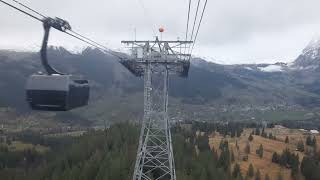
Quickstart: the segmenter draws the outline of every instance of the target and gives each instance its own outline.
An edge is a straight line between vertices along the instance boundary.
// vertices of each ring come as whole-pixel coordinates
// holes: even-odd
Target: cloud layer
[[[320,0],[212,0],[208,0],[208,5],[195,50],[196,55],[212,57],[226,63],[252,63],[286,61],[292,61],[312,38],[320,32],[320,14],[319,10]],[[120,40],[133,39],[135,27],[138,39],[149,39],[158,34],[157,27],[165,26],[166,31],[164,35],[164,39],[182,39],[185,35],[188,0],[92,0],[88,1],[70,0],[57,0],[53,1],[47,0],[20,0],[48,16],[64,18],[69,21],[74,30],[91,37],[113,48],[121,47]],[[43,35],[41,24],[1,4],[0,9],[0,48],[38,49]],[[86,46],[80,42],[58,32],[53,32],[50,43],[54,45],[63,45],[72,50]],[[193,0],[192,9],[194,13],[197,1]]]

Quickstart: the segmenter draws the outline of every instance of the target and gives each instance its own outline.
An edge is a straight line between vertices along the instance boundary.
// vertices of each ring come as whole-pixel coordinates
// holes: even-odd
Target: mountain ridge
[[[224,65],[206,61],[200,58],[192,58],[189,79],[184,79],[177,77],[170,77],[170,100],[171,116],[179,118],[195,118],[199,115],[190,112],[194,111],[201,111],[209,120],[214,113],[222,112],[226,109],[234,111],[256,111],[292,109],[300,110],[317,108],[320,104],[320,82],[316,79],[320,75],[319,62],[303,53],[295,62],[291,63]],[[115,57],[103,53],[96,49],[88,48],[79,53],[72,53],[61,47],[52,48],[48,50],[49,61],[61,71],[82,76],[90,80],[92,87],[91,101],[89,106],[73,112],[78,114],[82,117],[95,121],[104,117],[108,119],[122,119],[117,117],[140,119],[142,115],[143,93],[143,79],[135,77],[119,63]],[[0,107],[7,107],[28,112],[29,110],[24,100],[24,86],[27,76],[42,70],[39,53],[0,50]],[[308,63],[318,67],[310,71],[302,64],[300,69],[301,57]]]

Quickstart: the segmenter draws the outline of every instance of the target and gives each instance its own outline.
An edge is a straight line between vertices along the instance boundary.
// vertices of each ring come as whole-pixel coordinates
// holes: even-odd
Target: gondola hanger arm
[[[66,21],[62,19],[58,18],[55,18],[55,19],[47,17],[42,20],[43,24],[44,31],[44,35],[41,49],[40,53],[41,57],[41,61],[43,66],[49,76],[50,75],[55,74],[64,75],[64,74],[60,72],[50,65],[48,60],[47,53],[48,39],[49,41],[50,30],[52,27],[60,31],[65,32],[67,31],[65,30],[71,30],[71,28],[70,24]]]

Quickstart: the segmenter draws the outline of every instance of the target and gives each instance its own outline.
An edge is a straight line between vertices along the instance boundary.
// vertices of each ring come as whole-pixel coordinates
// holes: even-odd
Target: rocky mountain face
[[[320,63],[320,39],[313,39],[303,51],[302,53],[297,59],[292,66],[298,69],[315,69]]]
[[[300,87],[311,93],[320,94],[320,79],[319,81],[320,73],[320,39],[315,39],[310,42],[308,46],[304,49],[302,53],[293,63],[290,68],[291,68],[291,74],[294,78],[294,82]]]
[[[210,116],[216,112],[223,112],[228,110],[237,111],[288,109],[308,109],[317,108],[320,104],[320,70],[320,41],[312,41],[299,57],[292,64],[279,63],[271,64],[222,65],[208,62],[199,58],[192,59],[189,78],[171,77],[170,86],[170,104],[173,116],[179,117],[192,115],[197,116],[200,111]],[[141,78],[135,77],[118,62],[116,58],[104,54],[97,50],[88,48],[79,54],[73,54],[62,48],[51,48],[48,53],[50,62],[59,70],[84,77],[90,80],[92,89],[90,106],[71,112],[89,120],[108,119],[129,119],[134,117],[138,119],[142,116],[143,90],[143,82]],[[27,77],[34,73],[42,70],[38,53],[5,51],[0,52],[0,107],[9,107],[20,112],[30,112],[25,102],[25,95],[24,88]]]

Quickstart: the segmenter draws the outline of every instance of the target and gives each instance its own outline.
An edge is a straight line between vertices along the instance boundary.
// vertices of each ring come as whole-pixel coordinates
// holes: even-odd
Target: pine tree
[[[220,143],[220,148],[222,152],[221,151],[220,157],[219,157],[217,166],[223,168],[225,170],[227,170],[229,168],[230,164],[230,153],[228,143],[228,141],[224,141],[224,143],[223,141],[221,145]]]
[[[252,130],[251,134],[254,135],[255,134],[255,130]]]
[[[272,162],[275,163],[279,163],[279,154],[278,156],[277,152],[274,152],[272,156]]]
[[[237,132],[237,137],[241,137],[242,129],[239,129],[238,127]]]
[[[286,137],[285,142],[287,145],[289,143],[289,139],[287,135]]]
[[[259,148],[259,157],[262,158],[263,156],[264,151],[262,143]]]
[[[251,144],[247,143],[244,150],[246,154],[250,154],[250,145]]]
[[[219,146],[219,149],[222,150],[224,149],[225,145],[225,140],[221,139]]]
[[[261,159],[263,156],[263,147],[261,143],[259,147],[256,151],[256,153]]]
[[[316,143],[317,145],[316,141],[316,137],[314,135],[312,141],[312,146],[315,147],[316,147]]]
[[[261,180],[261,174],[258,168],[255,175],[255,180]]]
[[[239,152],[239,147],[237,139],[236,141],[236,147]]]
[[[251,133],[248,138],[248,139],[250,142],[253,141],[253,137]]]
[[[294,154],[292,154],[290,162],[291,168],[292,169],[291,172],[292,177],[296,177],[299,172],[299,157],[297,153],[296,157]]]
[[[301,152],[304,152],[304,144],[302,140],[300,140],[297,145],[297,150]]]
[[[249,159],[248,155],[244,155],[246,156],[243,156],[242,160],[244,161],[248,161],[248,157]]]
[[[241,176],[241,174],[240,165],[237,163],[236,163],[233,170],[232,175],[235,179],[236,178],[240,176]]]
[[[312,140],[310,135],[308,135],[306,139],[306,145],[311,146],[312,146]]]
[[[249,177],[253,177],[254,175],[254,169],[252,164],[250,163],[247,174]]]

